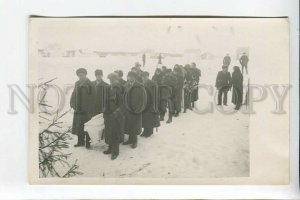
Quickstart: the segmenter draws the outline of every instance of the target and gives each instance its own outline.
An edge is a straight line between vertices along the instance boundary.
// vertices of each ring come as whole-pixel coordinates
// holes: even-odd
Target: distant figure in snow
[[[231,62],[231,58],[229,54],[227,53],[223,60],[223,65],[229,67],[229,66]]]
[[[231,88],[231,76],[229,72],[228,71],[228,67],[223,65],[222,67],[222,71],[220,71],[218,72],[215,85],[218,91],[218,105],[221,105],[222,99],[223,96],[223,105],[227,106],[227,94],[228,92]]]
[[[158,59],[158,64],[162,64],[162,56],[163,55],[159,54]]]
[[[249,59],[245,52],[244,52],[239,61],[240,61],[240,63],[242,67],[242,75],[245,67],[246,70],[246,74],[248,74],[248,65]]]

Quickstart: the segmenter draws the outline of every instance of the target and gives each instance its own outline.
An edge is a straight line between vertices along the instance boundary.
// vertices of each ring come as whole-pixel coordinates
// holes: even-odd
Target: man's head
[[[108,78],[110,82],[110,84],[114,84],[118,83],[119,78],[117,73],[113,72],[114,73],[110,73],[108,76]]]
[[[241,72],[240,69],[240,67],[238,66],[234,66],[233,69],[235,72]]]
[[[137,71],[139,71],[137,67],[132,67],[131,70],[132,72],[137,73],[139,72]]]
[[[187,69],[191,68],[191,65],[190,64],[187,64],[183,67]]]
[[[133,83],[136,79],[137,74],[135,72],[131,71],[129,71],[127,75],[127,80],[131,83]]]
[[[83,80],[86,79],[87,71],[85,68],[80,68],[76,70],[76,73],[79,79],[79,80]]]
[[[142,65],[138,62],[136,62],[134,67],[138,68],[138,70],[141,66]]]
[[[196,68],[196,63],[194,62],[190,64],[192,65],[191,66],[192,68]]]
[[[164,72],[168,69],[167,68],[166,66],[162,66],[162,72]]]
[[[95,71],[95,76],[97,81],[102,81],[103,79],[103,71],[98,69],[96,70]]]
[[[155,70],[155,74],[161,74],[162,70],[159,68],[158,68]]]
[[[144,82],[148,80],[149,80],[149,72],[146,72],[146,71],[142,73],[142,77],[143,81]]]
[[[173,70],[173,71],[178,72],[176,71],[180,70],[180,66],[177,64],[175,64]]]
[[[228,70],[228,66],[223,65],[222,67],[222,71],[227,72]]]

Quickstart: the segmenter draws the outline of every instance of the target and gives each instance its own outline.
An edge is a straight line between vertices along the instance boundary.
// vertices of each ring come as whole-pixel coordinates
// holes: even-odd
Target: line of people
[[[133,148],[136,148],[138,143],[138,134],[142,137],[150,137],[153,133],[155,128],[160,127],[160,122],[165,120],[165,116],[168,110],[168,118],[166,123],[171,123],[174,117],[178,117],[182,109],[182,100],[184,100],[183,107],[185,113],[187,109],[192,109],[194,106],[194,102],[198,100],[198,86],[202,72],[197,68],[195,63],[184,65],[175,65],[172,70],[164,66],[156,69],[151,80],[149,76],[149,72],[141,70],[141,66],[138,62],[127,74],[127,82],[123,78],[123,73],[120,69],[108,75],[109,84],[103,81],[103,74],[102,70],[95,70],[96,81],[90,81],[87,77],[87,70],[83,68],[78,69],[76,73],[79,79],[76,83],[71,98],[70,105],[74,110],[72,133],[77,135],[78,141],[75,147],[83,146],[90,147],[90,138],[87,132],[84,131],[84,124],[94,116],[103,113],[104,123],[104,135],[105,141],[109,148],[103,154],[111,154],[112,161],[117,158],[119,154],[119,144],[129,145]],[[128,140],[124,141],[124,134],[128,134]]]

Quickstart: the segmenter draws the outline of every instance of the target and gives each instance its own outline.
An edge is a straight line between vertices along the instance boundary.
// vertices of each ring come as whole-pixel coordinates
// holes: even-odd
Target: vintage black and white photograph
[[[208,178],[246,178],[250,176],[251,166],[250,158],[251,154],[250,141],[249,85],[259,74],[257,73],[269,59],[264,53],[270,49],[266,40],[276,29],[276,20],[229,18],[155,18],[151,17],[115,18],[45,18],[33,17],[29,19],[30,63],[35,66],[38,91],[38,130],[29,139],[35,141],[38,158],[35,163],[39,179],[50,178],[96,178],[100,179],[145,178],[180,179],[191,178],[195,179]]]

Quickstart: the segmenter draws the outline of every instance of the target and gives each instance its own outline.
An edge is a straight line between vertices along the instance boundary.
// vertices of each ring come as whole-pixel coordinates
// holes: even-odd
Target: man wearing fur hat
[[[76,81],[74,89],[72,93],[71,99],[70,102],[70,107],[74,109],[73,123],[72,128],[72,134],[77,135],[78,139],[77,144],[73,146],[76,147],[83,146],[85,145],[85,141],[84,124],[89,120],[90,120],[93,114],[92,97],[92,82],[86,77],[87,75],[87,70],[83,68],[81,68],[76,71],[79,80],[77,81]]]

